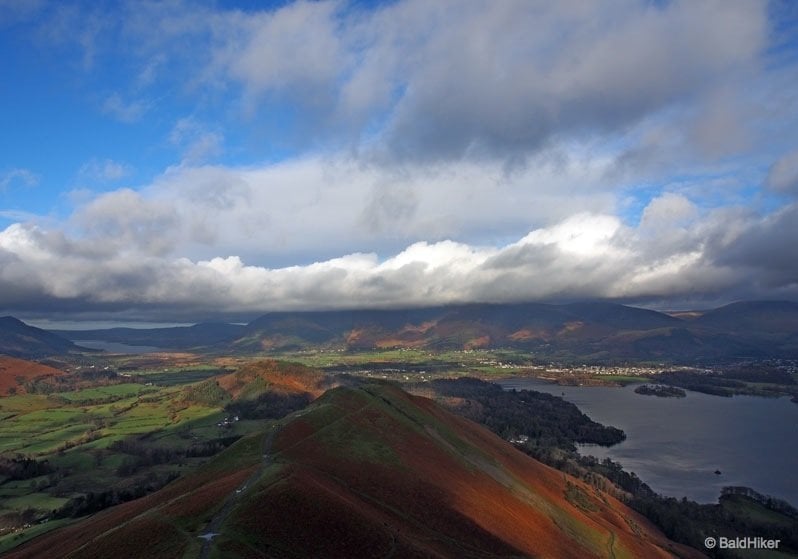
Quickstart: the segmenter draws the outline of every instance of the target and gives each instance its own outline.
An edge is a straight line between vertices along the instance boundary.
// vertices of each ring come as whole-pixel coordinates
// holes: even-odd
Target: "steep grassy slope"
[[[109,509],[77,524],[47,534],[8,555],[15,559],[42,557],[103,558],[146,557],[440,557],[672,557],[699,557],[697,552],[671,543],[645,520],[609,496],[529,458],[483,428],[447,412],[428,399],[411,396],[390,384],[370,384],[357,388],[335,388],[306,409],[285,420],[275,436],[267,424],[263,433],[242,439],[198,471],[145,498]],[[211,526],[218,534],[204,550],[200,537]]]

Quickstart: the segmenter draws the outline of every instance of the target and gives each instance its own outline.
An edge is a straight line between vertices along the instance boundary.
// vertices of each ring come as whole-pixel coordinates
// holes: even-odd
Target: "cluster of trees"
[[[186,448],[166,447],[149,444],[137,438],[129,438],[117,441],[109,445],[109,450],[127,455],[116,469],[116,474],[121,477],[125,477],[133,475],[144,468],[162,464],[181,464],[187,458],[212,456],[224,449],[241,437],[235,436],[230,436],[204,441],[198,441]]]
[[[745,383],[740,381],[713,374],[703,374],[687,371],[666,371],[653,376],[652,379],[659,383],[672,386],[676,386],[698,392],[719,396],[731,397],[735,390],[745,389]]]
[[[183,399],[184,403],[208,406],[222,406],[230,399],[230,395],[220,386],[218,381],[211,379],[198,384],[189,386],[184,390]]]
[[[573,404],[553,395],[527,390],[504,390],[498,385],[472,378],[443,379],[425,383],[424,387],[433,389],[443,404],[457,413],[485,425],[505,439],[514,439],[522,435],[530,438],[527,444],[532,447],[576,450],[576,443],[586,443],[608,446],[622,442],[626,438],[623,430],[602,425],[593,421]],[[456,398],[455,403],[446,398]]]
[[[702,373],[690,371],[666,371],[653,376],[652,380],[662,384],[683,388],[712,395],[729,397],[735,394],[747,394],[765,396],[778,396],[786,393],[798,397],[795,380],[790,372],[769,366],[753,366],[749,365],[733,367],[719,373]]]
[[[114,370],[109,369],[107,370],[87,370],[67,375],[35,378],[23,383],[26,392],[33,394],[50,394],[62,392],[78,390],[90,387],[103,386],[107,386],[129,382],[128,379],[117,374]]]
[[[72,498],[58,510],[52,511],[52,517],[57,518],[78,517],[97,512],[111,506],[135,499],[157,490],[178,477],[180,473],[174,472],[160,474],[150,473],[145,478],[137,483],[125,488],[113,488],[98,492],[92,492]]]
[[[312,400],[311,395],[306,393],[290,393],[264,392],[253,398],[247,399],[243,398],[230,403],[225,406],[225,412],[247,419],[279,419],[293,412],[305,408]]]
[[[654,522],[670,539],[704,550],[703,539],[710,535],[716,538],[722,536],[730,538],[752,536],[780,540],[779,552],[789,553],[798,551],[798,517],[784,515],[784,522],[769,522],[764,515],[738,512],[739,508],[732,505],[735,498],[741,508],[769,508],[763,504],[747,496],[726,494],[721,496],[718,504],[701,504],[685,499],[678,499],[656,495],[645,497],[634,496],[627,502],[630,506]],[[716,549],[704,551],[712,557],[737,558],[737,554],[727,550]]]
[[[98,428],[92,428],[76,439],[70,439],[65,441],[58,445],[56,452],[61,454],[70,449],[79,446],[89,443],[98,439],[102,436]]]
[[[740,486],[728,486],[723,488],[721,493],[722,497],[730,497],[735,495],[739,495],[755,501],[769,509],[780,513],[792,518],[798,519],[798,509],[797,509],[784,500],[760,493],[748,487]]]
[[[788,371],[764,366],[749,366],[745,367],[730,368],[723,371],[723,376],[727,378],[740,380],[749,382],[766,383],[785,385],[795,385],[796,383],[794,378]]]
[[[634,389],[635,393],[643,395],[649,395],[661,397],[676,397],[681,398],[686,397],[686,392],[678,387],[665,385],[654,385],[644,384]]]
[[[6,480],[24,480],[42,476],[54,472],[54,468],[50,464],[48,460],[38,460],[19,454],[13,457],[8,457],[0,456],[0,476],[6,477]]]

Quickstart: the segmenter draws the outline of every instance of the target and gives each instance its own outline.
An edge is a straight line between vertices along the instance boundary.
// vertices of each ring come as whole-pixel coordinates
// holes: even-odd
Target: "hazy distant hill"
[[[565,305],[564,308],[585,320],[622,330],[645,330],[680,325],[681,321],[671,316],[655,311],[616,304],[603,302],[589,302]]]
[[[173,349],[186,349],[201,346],[207,346],[234,340],[244,332],[244,326],[226,323],[200,323],[195,325],[186,327],[174,327],[147,329],[129,328],[120,328],[85,330],[53,330],[52,332],[71,340],[95,340],[133,345],[150,346]]]
[[[707,311],[694,320],[695,324],[720,330],[739,333],[764,333],[793,334],[798,333],[798,303],[785,301],[754,301],[752,302],[737,302],[715,309]]]
[[[31,358],[62,354],[82,349],[69,340],[54,333],[31,326],[11,316],[0,317],[0,353],[16,357]]]
[[[357,388],[337,388],[326,393],[307,409],[277,428],[242,439],[199,470],[146,497],[107,510],[43,536],[8,554],[15,559],[49,556],[56,549],[58,557],[353,557],[450,558],[473,557],[555,557],[581,559],[591,557],[703,557],[697,551],[669,542],[651,523],[606,493],[533,460],[479,425],[448,413],[432,401],[409,395],[393,385],[367,384]],[[207,545],[198,537],[211,529],[216,534]]]

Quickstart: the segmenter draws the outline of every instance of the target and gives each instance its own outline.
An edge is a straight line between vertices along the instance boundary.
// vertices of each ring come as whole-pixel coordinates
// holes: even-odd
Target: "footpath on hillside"
[[[272,463],[271,447],[274,438],[277,431],[278,425],[275,423],[264,437],[261,466],[246,480],[226,497],[223,505],[220,509],[211,519],[206,526],[203,532],[199,537],[204,540],[198,559],[208,559],[212,544],[213,539],[220,534],[219,530],[229,516],[237,502],[245,491],[261,477],[265,471]]]

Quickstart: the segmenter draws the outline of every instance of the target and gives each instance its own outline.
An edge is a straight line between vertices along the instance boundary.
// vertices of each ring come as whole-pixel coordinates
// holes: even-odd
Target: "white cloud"
[[[182,150],[182,159],[185,164],[197,164],[217,156],[223,152],[224,137],[221,133],[209,130],[195,119],[190,117],[186,117],[178,120],[169,135],[169,141],[174,145]]]
[[[105,99],[101,108],[103,113],[107,114],[124,123],[133,123],[138,121],[151,109],[151,103],[141,100],[125,101],[119,93],[113,93]]]
[[[216,10],[182,2],[139,5],[121,17],[122,31],[137,48],[139,82],[151,83],[155,68],[171,67],[162,79],[174,79],[203,101],[223,99],[228,109],[237,107],[249,116],[262,112],[269,116],[254,122],[275,137],[314,147],[325,141],[348,143],[362,155],[393,161],[435,161],[468,157],[520,158],[548,147],[552,141],[603,133],[620,133],[649,117],[676,107],[690,110],[689,139],[710,155],[724,154],[745,144],[748,127],[736,123],[741,101],[732,93],[759,79],[768,38],[768,7],[766,1],[648,2],[636,0],[616,0],[601,3],[464,0],[405,0],[366,7],[342,1],[299,1],[260,11]],[[288,129],[269,120],[288,108],[292,119]],[[117,95],[109,103],[128,108]],[[131,114],[141,109],[133,104]]]
[[[674,193],[665,193],[651,201],[643,211],[641,219],[641,228],[660,234],[665,231],[686,226],[698,216],[698,210],[694,204],[683,195]]]
[[[336,31],[338,24],[335,16],[340,4],[336,2],[311,2],[301,1],[289,4],[275,11],[257,14],[240,21],[240,28],[234,31],[239,35],[217,52],[214,62],[223,71],[244,84],[247,95],[256,96],[262,92],[287,90],[304,97],[303,101],[311,105],[325,103],[323,96],[331,91],[344,63],[341,41]]]
[[[98,159],[92,159],[81,167],[78,173],[79,177],[86,180],[105,182],[113,182],[118,181],[130,175],[133,170],[129,165],[109,159],[100,160]]]
[[[144,254],[160,255],[164,254],[173,248],[175,239],[172,233],[177,226],[177,217],[174,209],[146,199],[136,192],[128,188],[99,195],[75,214],[74,219],[81,227],[85,235],[105,251],[112,251],[117,254],[126,254],[132,251],[138,251]]]
[[[628,301],[680,297],[717,297],[719,293],[758,296],[774,293],[798,295],[796,260],[785,258],[795,228],[797,205],[770,216],[718,210],[698,220],[678,238],[651,238],[644,223],[636,228],[624,225],[610,214],[583,213],[535,230],[499,246],[481,246],[448,240],[414,243],[384,259],[372,253],[354,252],[308,264],[277,267],[249,264],[240,255],[196,260],[169,255],[151,243],[161,242],[177,218],[128,190],[99,197],[79,215],[86,220],[87,236],[74,238],[33,225],[14,224],[0,233],[0,287],[0,305],[12,309],[26,307],[68,308],[78,303],[85,309],[136,308],[153,318],[168,313],[259,312],[279,309],[370,308],[477,301],[499,302],[585,298],[620,298]],[[689,204],[671,194],[650,203],[646,214],[675,220],[694,215]],[[99,243],[100,237],[115,239],[111,245]]]
[[[7,189],[10,185],[16,182],[19,182],[28,187],[35,186],[39,183],[39,176],[27,169],[21,168],[16,168],[0,174],[0,191]]]
[[[621,227],[620,221],[616,218],[604,215],[578,214],[550,228],[535,230],[522,239],[516,246],[532,245],[543,246],[555,246],[564,253],[587,257],[605,254],[613,250],[611,241]]]
[[[524,169],[508,175],[501,164],[443,164],[433,167],[396,169],[362,164],[355,159],[341,156],[302,158],[271,165],[253,167],[191,166],[187,163],[171,168],[149,185],[136,191],[122,190],[104,194],[81,208],[73,219],[76,226],[97,235],[99,242],[110,242],[112,230],[129,231],[124,242],[133,242],[137,230],[146,238],[153,216],[172,216],[157,229],[161,247],[171,247],[171,253],[206,259],[221,254],[237,254],[259,262],[284,261],[303,262],[363,250],[387,254],[415,242],[453,239],[469,241],[481,238],[492,244],[582,211],[602,212],[613,211],[614,197],[601,181],[609,163],[604,160],[557,160],[542,156]]]

